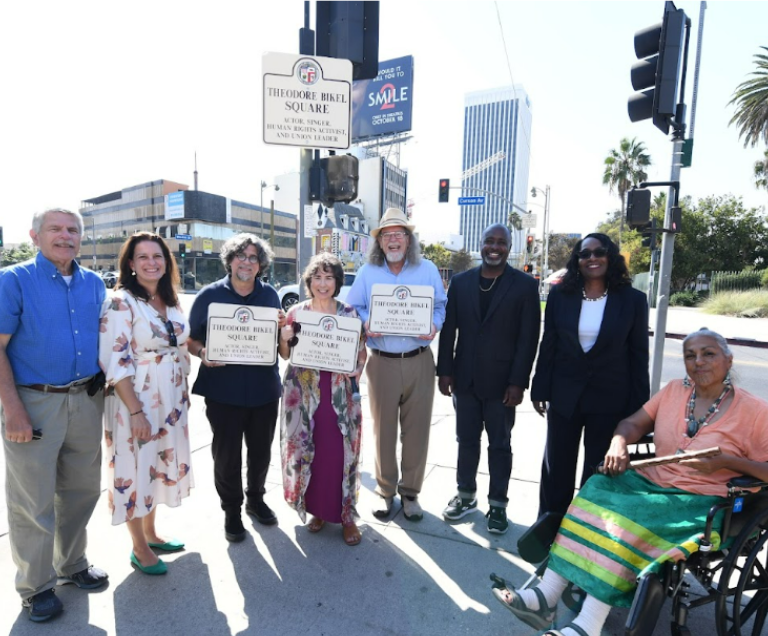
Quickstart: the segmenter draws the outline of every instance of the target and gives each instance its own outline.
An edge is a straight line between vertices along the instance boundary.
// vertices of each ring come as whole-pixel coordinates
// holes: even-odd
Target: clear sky
[[[298,168],[298,150],[264,145],[261,140],[261,57],[264,52],[298,52],[298,30],[303,20],[303,2],[222,1],[217,3],[135,0],[131,3],[30,1],[6,3],[0,11],[0,77],[3,89],[0,125],[0,219],[7,243],[26,240],[32,212],[52,206],[78,208],[81,200],[157,178],[192,184],[194,154],[197,150],[200,189],[258,204],[259,182]],[[438,179],[449,176],[458,186],[461,169],[463,99],[466,92],[518,83],[524,86],[532,101],[531,185],[552,188],[552,231],[589,233],[619,202],[601,183],[604,156],[626,136],[644,141],[652,157],[651,180],[668,179],[672,144],[649,122],[631,124],[626,114],[635,31],[660,21],[664,2],[430,2],[385,0],[381,2],[380,60],[411,54],[415,57],[413,139],[402,148],[401,165],[410,171],[410,197],[415,199],[414,219],[422,233],[458,231],[458,211],[453,190],[451,204],[437,204]],[[734,89],[754,68],[752,56],[768,43],[768,2],[708,2],[707,6],[692,168],[682,171],[683,195],[737,194],[750,206],[768,205],[768,193],[756,190],[751,180],[752,166],[766,148],[744,149],[728,122],[734,111],[727,104]],[[694,35],[698,28],[700,2],[678,2],[692,19]],[[690,106],[695,46],[694,38],[686,97]]]

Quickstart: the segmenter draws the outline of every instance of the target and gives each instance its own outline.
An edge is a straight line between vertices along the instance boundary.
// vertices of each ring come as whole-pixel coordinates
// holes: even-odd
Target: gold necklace
[[[486,289],[485,290],[479,282],[479,288],[481,292],[488,292],[492,289],[495,284],[495,283],[500,276],[494,278],[490,286]]]

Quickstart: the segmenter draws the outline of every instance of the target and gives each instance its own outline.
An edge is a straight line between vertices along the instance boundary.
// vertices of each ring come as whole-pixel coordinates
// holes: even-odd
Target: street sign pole
[[[308,148],[301,148],[300,153],[300,190],[299,213],[299,231],[297,239],[297,268],[296,279],[299,283],[299,297],[301,302],[307,298],[304,286],[300,283],[302,274],[308,265],[311,254],[312,240],[305,237],[305,216],[304,211],[306,205],[312,205],[310,198],[310,172],[312,165],[312,150]],[[315,55],[315,34],[310,28],[310,2],[306,0],[304,4],[304,26],[300,31],[300,42],[299,53],[303,55]]]

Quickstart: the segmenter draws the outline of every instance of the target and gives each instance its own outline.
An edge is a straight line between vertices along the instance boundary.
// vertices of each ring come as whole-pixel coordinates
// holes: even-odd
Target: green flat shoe
[[[162,560],[158,560],[158,562],[151,566],[143,566],[132,551],[130,558],[132,565],[144,573],[150,575],[164,575],[168,572],[167,565]]]
[[[184,549],[185,545],[184,543],[174,539],[163,543],[148,543],[149,547],[167,552],[176,552]]]

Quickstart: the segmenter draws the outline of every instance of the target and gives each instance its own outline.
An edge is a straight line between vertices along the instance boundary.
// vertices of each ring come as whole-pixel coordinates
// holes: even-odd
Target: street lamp
[[[264,212],[263,203],[263,193],[265,188],[273,187],[276,192],[280,190],[279,185],[275,184],[268,185],[263,179],[260,183],[260,238],[264,239],[263,232],[263,216]]]
[[[545,197],[544,208],[543,232],[544,234],[544,253],[542,271],[539,278],[540,292],[543,292],[543,280],[548,276],[548,258],[549,236],[550,185],[546,185],[544,191],[536,187],[531,187],[531,197],[535,198],[538,192],[542,193]]]

